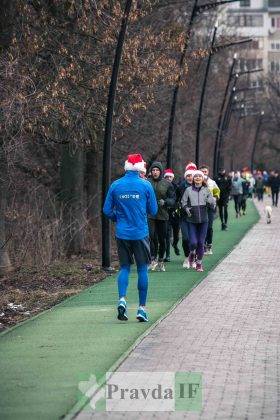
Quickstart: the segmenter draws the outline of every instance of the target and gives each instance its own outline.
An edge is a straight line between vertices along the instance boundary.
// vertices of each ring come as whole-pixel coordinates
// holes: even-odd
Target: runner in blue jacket
[[[138,321],[148,321],[146,309],[146,302],[148,286],[148,266],[151,261],[148,224],[147,219],[148,214],[155,215],[158,210],[157,201],[152,187],[150,183],[140,177],[139,173],[144,170],[145,163],[139,153],[134,155],[129,155],[125,165],[125,176],[113,182],[107,194],[103,209],[104,214],[109,218],[116,223],[116,236],[120,268],[118,279],[119,302],[118,303],[118,320],[128,320],[127,310],[126,295],[131,265],[135,259],[137,266],[138,275],[139,307],[137,314]]]

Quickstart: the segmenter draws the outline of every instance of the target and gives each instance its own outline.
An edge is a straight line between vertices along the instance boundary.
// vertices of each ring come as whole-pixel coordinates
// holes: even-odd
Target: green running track
[[[196,286],[232,249],[258,220],[259,216],[252,201],[248,200],[247,216],[235,219],[231,202],[229,231],[221,232],[218,218],[214,224],[214,255],[204,258],[204,274],[182,269],[183,256],[177,257],[173,256],[172,262],[167,264],[167,272],[150,274],[148,308],[150,323],[138,323],[135,318],[138,300],[135,271],[132,275],[128,295],[129,322],[121,322],[116,319],[116,305],[118,298],[116,284],[116,276],[109,277],[102,282],[94,286],[29,320],[5,332],[0,335],[0,419],[25,420],[59,419],[71,411],[76,404],[80,394],[78,388],[78,382],[88,380],[91,374],[95,374],[98,379],[113,367],[116,367],[138,340],[178,302]]]

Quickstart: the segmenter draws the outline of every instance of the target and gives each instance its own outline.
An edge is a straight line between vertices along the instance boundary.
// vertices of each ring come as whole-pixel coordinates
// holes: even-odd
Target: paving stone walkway
[[[279,271],[280,255],[280,210],[273,208],[273,224],[266,224],[264,213],[264,203],[256,203],[261,215],[261,220],[243,239],[230,255],[223,260],[210,275],[183,300],[170,315],[166,318],[142,341],[122,364],[117,371],[153,371],[157,372],[172,371],[186,371],[201,372],[203,377],[203,407],[199,413],[185,412],[121,413],[82,413],[76,418],[83,420],[94,418],[108,418],[117,419],[121,418],[200,419],[253,419],[280,419],[280,275]]]

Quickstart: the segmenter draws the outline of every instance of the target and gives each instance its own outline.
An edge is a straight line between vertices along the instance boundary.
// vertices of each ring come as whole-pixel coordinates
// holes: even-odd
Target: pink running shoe
[[[202,263],[198,263],[197,261],[196,266],[196,271],[199,272],[203,272],[204,271],[203,268]]]

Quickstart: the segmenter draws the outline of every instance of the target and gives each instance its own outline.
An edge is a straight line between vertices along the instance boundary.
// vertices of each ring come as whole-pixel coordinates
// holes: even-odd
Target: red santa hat
[[[146,171],[146,164],[141,155],[142,154],[130,154],[125,162],[125,166],[124,167],[125,171],[136,171],[145,173]]]
[[[188,163],[185,169],[185,172],[184,177],[186,177],[188,175],[193,175],[194,171],[198,170],[197,169],[197,167],[193,162],[189,162],[191,163]]]
[[[173,170],[169,168],[165,170],[164,173],[164,178],[167,176],[172,177],[172,179],[174,179],[174,175],[175,177]]]

